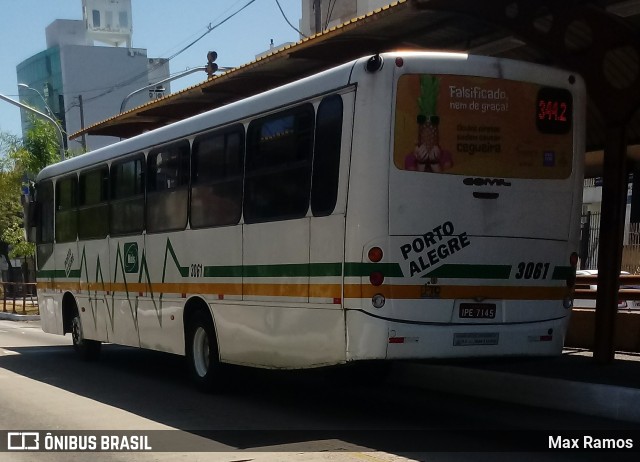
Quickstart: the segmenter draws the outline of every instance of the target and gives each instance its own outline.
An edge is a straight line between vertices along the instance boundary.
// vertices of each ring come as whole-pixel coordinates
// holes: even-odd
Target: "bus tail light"
[[[369,278],[370,282],[373,286],[380,286],[384,281],[384,275],[379,271],[375,271],[370,274]]]
[[[376,263],[380,262],[382,260],[383,256],[383,252],[381,248],[379,247],[372,247],[368,252],[368,258],[371,262]]]
[[[575,252],[573,252],[570,256],[570,265],[575,268],[577,267],[577,265],[579,257],[577,253]]]

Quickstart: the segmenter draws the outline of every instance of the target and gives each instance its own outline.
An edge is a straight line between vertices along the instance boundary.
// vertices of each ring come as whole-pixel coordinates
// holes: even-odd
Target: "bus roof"
[[[187,137],[215,126],[232,123],[252,115],[294,103],[300,99],[322,94],[349,84],[352,69],[358,59],[326,71],[239,101],[190,117],[186,119],[136,136],[46,167],[37,175],[37,181],[84,169],[159,145],[178,139]]]

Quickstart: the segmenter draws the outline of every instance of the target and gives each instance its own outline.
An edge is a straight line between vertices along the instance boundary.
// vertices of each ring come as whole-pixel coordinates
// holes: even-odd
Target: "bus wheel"
[[[101,348],[101,342],[84,338],[81,320],[77,309],[75,309],[71,321],[71,331],[74,350],[79,353],[84,360],[93,360],[98,358]]]
[[[202,391],[211,391],[219,385],[217,374],[219,367],[217,344],[214,328],[210,317],[203,311],[197,311],[189,322],[186,349],[190,375],[196,387]]]

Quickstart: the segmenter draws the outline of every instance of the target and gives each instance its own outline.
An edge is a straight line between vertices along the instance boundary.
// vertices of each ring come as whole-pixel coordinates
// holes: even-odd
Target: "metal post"
[[[322,20],[321,22],[322,15],[321,4],[321,0],[314,0],[315,18],[315,33],[318,34],[322,32]]]
[[[83,130],[82,139],[81,143],[85,152],[87,151],[87,146],[86,133],[84,133],[85,124],[84,115],[83,100],[82,95],[79,95],[78,98],[79,103],[80,117],[81,129]]]
[[[166,82],[172,81],[185,76],[193,73],[202,71],[206,71],[206,66],[202,66],[200,67],[192,68],[180,73],[170,77],[151,84],[147,85],[132,92],[125,97],[122,102],[120,109],[120,113],[124,112],[124,110],[129,99],[134,95],[138,93]],[[230,68],[218,68],[227,70]]]
[[[582,230],[581,234],[580,251],[580,269],[583,270],[587,269],[589,257],[589,246],[591,235],[591,212],[587,212],[586,217],[586,221],[581,225]]]
[[[15,283],[11,282],[12,290],[12,314],[17,314],[16,309],[16,290]]]
[[[604,154],[603,182],[602,203],[608,206],[602,209],[601,219],[600,240],[598,258],[598,288],[596,301],[594,347],[594,360],[601,364],[608,364],[614,362],[615,352],[615,325],[617,313],[619,278],[621,266],[628,177],[626,165],[626,128],[623,126],[607,127]]]
[[[44,96],[37,89],[33,88],[26,84],[22,83],[18,83],[18,87],[24,88],[28,90],[30,90],[38,94],[38,95],[42,101],[47,112],[51,117],[55,117],[53,112],[49,106]]]
[[[21,282],[22,290],[22,314],[26,314],[26,286],[24,282],[22,284]]]

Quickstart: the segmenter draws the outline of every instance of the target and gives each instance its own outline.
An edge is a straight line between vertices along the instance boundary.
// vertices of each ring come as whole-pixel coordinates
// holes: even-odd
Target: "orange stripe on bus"
[[[119,292],[140,293],[203,294],[221,296],[243,296],[302,297],[338,299],[342,297],[342,287],[338,284],[274,284],[208,283],[129,283],[56,283],[46,282],[38,284],[40,289],[100,292]],[[382,294],[388,299],[408,300],[413,299],[470,299],[545,300],[561,299],[570,296],[570,290],[565,287],[480,286],[446,285],[439,286],[409,285],[388,285],[374,286],[367,284],[344,284],[344,298],[370,298],[377,294]]]
[[[376,287],[369,285],[355,285],[345,285],[345,298],[370,298],[377,294],[382,294],[388,299],[481,299],[530,300],[545,300],[562,299],[570,295],[569,289],[565,287],[541,287],[487,286],[465,286],[459,285],[437,286],[427,286],[430,290],[426,294],[424,285],[384,285]]]

